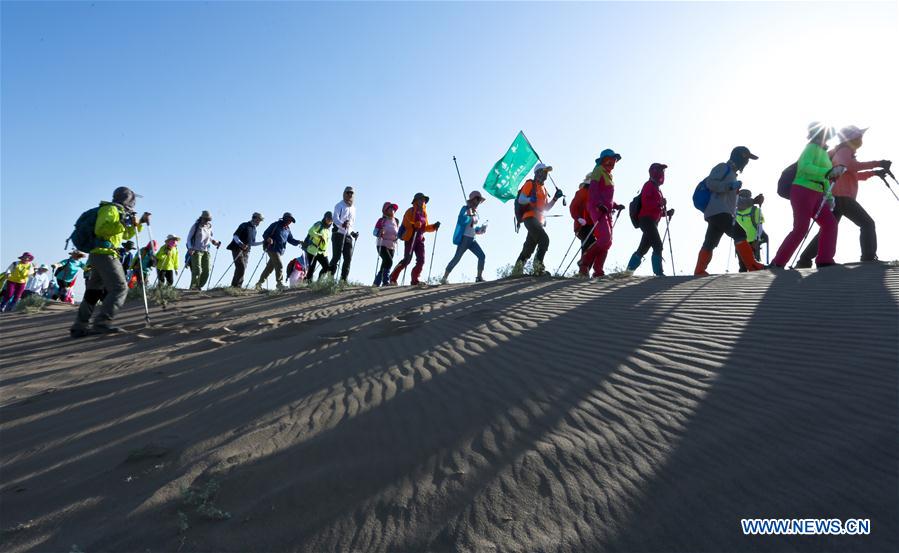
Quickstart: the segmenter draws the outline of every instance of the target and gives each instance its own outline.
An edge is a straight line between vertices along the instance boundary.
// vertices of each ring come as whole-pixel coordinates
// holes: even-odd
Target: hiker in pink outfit
[[[579,263],[579,276],[589,276],[589,271],[592,266],[594,277],[600,277],[605,275],[603,267],[609,250],[612,244],[612,230],[613,222],[611,213],[614,209],[620,211],[624,207],[613,202],[614,185],[611,173],[621,156],[610,149],[605,149],[596,161],[596,165],[590,177],[590,184],[588,192],[587,210],[591,218],[595,223],[594,234],[596,241],[584,254]]]

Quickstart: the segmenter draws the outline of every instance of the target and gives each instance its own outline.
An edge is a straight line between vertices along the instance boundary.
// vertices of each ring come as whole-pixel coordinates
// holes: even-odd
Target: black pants
[[[523,224],[527,231],[527,236],[521,252],[517,260],[518,263],[526,263],[536,249],[535,263],[542,264],[549,245],[549,238],[542,224],[538,221],[536,217],[532,217],[528,219],[525,219]]]
[[[861,261],[871,261],[876,259],[877,241],[875,222],[861,205],[853,198],[840,196],[836,196],[834,213],[837,223],[844,216],[860,228],[860,235]],[[797,265],[806,264],[811,267],[811,262],[817,255],[819,238],[817,233],[802,253]]]
[[[69,286],[70,288],[73,282],[65,282],[62,278],[57,278],[58,291],[53,298],[54,300],[58,299],[62,302],[66,297],[68,292]]]
[[[708,225],[703,245],[703,249],[710,251],[714,250],[718,245],[722,236],[726,235],[730,237],[737,243],[746,240],[746,234],[742,227],[736,223],[735,218],[731,215],[727,213],[720,213],[708,218],[707,221]]]
[[[575,234],[581,243],[581,251],[582,255],[591,247],[596,240],[592,230],[593,225],[582,225]]]
[[[320,253],[313,255],[307,252],[308,264],[307,273],[305,279],[312,282],[316,263],[320,264],[322,268],[319,275],[320,280],[326,273],[334,273],[329,265],[328,258],[322,253]]]
[[[174,270],[165,270],[157,269],[158,281],[158,285],[167,284],[171,287],[174,283]]]
[[[641,217],[638,222],[641,230],[643,234],[637,250],[637,252],[641,258],[648,252],[651,247],[653,254],[662,255],[663,245],[662,240],[658,230],[658,224],[659,222],[650,217]]]
[[[347,280],[351,265],[353,249],[353,237],[336,231],[332,233],[333,242],[332,247],[333,256],[331,262],[329,271],[333,274],[336,272],[337,264],[343,260],[341,270],[341,280]]]
[[[389,249],[382,246],[377,248],[377,250],[381,260],[380,270],[382,273],[385,272],[389,274],[391,268],[392,268],[394,256],[394,250]]]
[[[249,252],[238,249],[239,250],[232,250],[232,255],[234,262],[234,272],[231,283],[231,287],[240,288],[243,286],[243,281],[248,262]]]

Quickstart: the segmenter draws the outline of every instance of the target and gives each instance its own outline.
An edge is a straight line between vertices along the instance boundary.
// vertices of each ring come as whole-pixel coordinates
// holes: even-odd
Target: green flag
[[[532,148],[524,134],[520,131],[504,156],[498,160],[489,173],[484,184],[484,189],[490,194],[504,202],[516,198],[519,185],[538,161],[538,157]]]

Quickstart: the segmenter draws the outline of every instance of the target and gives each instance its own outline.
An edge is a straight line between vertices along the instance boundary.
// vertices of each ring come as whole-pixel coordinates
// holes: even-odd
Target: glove
[[[554,200],[556,200],[564,196],[564,193],[560,190],[562,189],[556,189],[556,191],[553,197]]]
[[[893,163],[889,160],[880,160],[879,163],[880,167],[888,171],[891,169],[891,163]]]
[[[351,236],[354,240],[358,238],[359,234],[357,231],[355,231],[350,233]]]
[[[582,226],[587,224],[586,220],[583,218],[578,217],[577,220],[578,224]]]
[[[887,170],[885,169],[878,169],[873,172],[874,175],[881,178],[885,178],[887,174]]]
[[[737,180],[730,184],[731,190],[739,190],[742,186],[742,181],[738,180]]]
[[[837,179],[841,176],[846,172],[846,167],[842,165],[837,165],[832,168],[827,174],[826,176],[829,180],[833,180]]]
[[[666,212],[667,217],[670,218],[674,216],[675,210],[672,208]]]
[[[753,198],[753,203],[760,206],[763,204],[764,200],[765,199],[763,194],[760,194]]]
[[[148,224],[150,223],[150,219],[151,213],[147,212],[144,212],[141,217],[139,221],[139,223],[144,224]]]
[[[440,227],[441,223],[439,221],[435,223],[434,222],[434,226],[435,230],[438,230]]]

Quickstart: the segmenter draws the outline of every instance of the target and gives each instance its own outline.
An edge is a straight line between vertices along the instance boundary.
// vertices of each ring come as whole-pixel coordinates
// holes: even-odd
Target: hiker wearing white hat
[[[875,222],[857,200],[859,182],[875,176],[885,176],[891,165],[891,161],[887,160],[861,162],[856,159],[856,153],[863,143],[863,135],[868,129],[850,125],[840,130],[837,135],[841,142],[829,153],[833,166],[846,166],[846,171],[836,179],[833,187],[834,205],[833,213],[838,225],[843,216],[860,228],[861,262],[872,262],[877,260],[877,240]],[[819,238],[817,233],[801,254],[795,268],[810,268],[818,250]]]
[[[51,274],[49,268],[46,264],[41,264],[36,270],[32,276],[28,280],[22,297],[27,297],[33,295],[43,296],[50,287],[51,279]]]
[[[551,210],[557,200],[564,195],[558,188],[551,200],[544,184],[549,173],[554,169],[541,162],[535,165],[533,179],[528,179],[520,189],[516,203],[516,221],[524,225],[527,231],[527,237],[515,264],[516,271],[520,271],[536,249],[536,254],[534,258],[534,274],[542,274],[544,270],[544,259],[549,246],[549,237],[544,228],[545,224],[545,213]]]
[[[219,249],[221,242],[213,238],[212,219],[210,211],[204,210],[188,232],[186,246],[190,259],[191,282],[189,288],[200,290],[204,287],[210,276],[210,256],[209,251],[212,245]]]
[[[466,251],[471,251],[478,259],[476,282],[482,282],[485,262],[485,254],[476,241],[476,236],[486,233],[487,224],[479,225],[478,206],[486,200],[479,191],[475,190],[469,194],[469,199],[461,209],[457,218],[457,222],[453,237],[453,244],[457,246],[455,254],[447,266],[441,282],[446,283],[451,272],[460,260]]]

